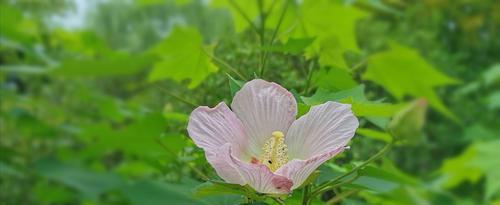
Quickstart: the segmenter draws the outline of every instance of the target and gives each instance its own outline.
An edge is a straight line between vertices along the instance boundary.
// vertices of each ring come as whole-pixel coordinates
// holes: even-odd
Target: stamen
[[[260,159],[260,163],[261,162],[268,167],[273,172],[275,171],[288,162],[288,157],[287,152],[288,150],[286,145],[284,142],[284,135],[281,131],[276,131],[272,133],[272,137],[266,141],[263,147],[263,153]]]

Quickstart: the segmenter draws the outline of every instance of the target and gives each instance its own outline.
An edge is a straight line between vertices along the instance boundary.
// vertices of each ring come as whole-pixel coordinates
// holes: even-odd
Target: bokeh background
[[[343,190],[356,189],[356,193],[338,203],[345,204],[500,204],[500,2],[493,0],[301,0],[122,0],[1,0],[0,9],[0,204],[13,205],[48,204],[123,204],[146,205],[169,204],[239,204],[243,199],[238,195],[203,183],[206,178],[217,180],[217,176],[207,163],[201,150],[194,146],[185,129],[189,114],[198,105],[214,106],[221,101],[230,102],[233,94],[243,82],[256,78],[277,82],[293,92],[299,101],[299,110],[304,113],[309,106],[331,100],[352,104],[361,123],[350,149],[322,166],[318,182],[330,179],[373,155],[389,140],[385,128],[392,116],[414,99],[424,98],[429,106],[423,130],[410,133],[382,159],[367,168],[362,177],[346,187],[328,192],[315,200],[313,204],[322,204]],[[286,200],[286,204],[299,204],[301,191],[297,190]]]

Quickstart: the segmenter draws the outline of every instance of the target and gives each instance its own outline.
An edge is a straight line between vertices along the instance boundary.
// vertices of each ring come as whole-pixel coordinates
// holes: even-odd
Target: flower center
[[[286,145],[284,142],[284,135],[281,131],[276,131],[272,133],[272,137],[266,141],[263,147],[263,153],[260,158],[260,162],[265,165],[273,172],[275,171],[288,162],[288,153],[287,155],[288,150]]]

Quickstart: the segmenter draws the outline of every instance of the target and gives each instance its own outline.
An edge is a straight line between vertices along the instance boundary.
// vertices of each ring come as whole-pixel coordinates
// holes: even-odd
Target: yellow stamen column
[[[260,159],[260,162],[268,167],[273,172],[275,171],[288,162],[288,156],[287,152],[288,150],[286,145],[284,142],[284,135],[281,131],[276,131],[272,133],[272,137],[266,141],[263,147],[263,153]]]

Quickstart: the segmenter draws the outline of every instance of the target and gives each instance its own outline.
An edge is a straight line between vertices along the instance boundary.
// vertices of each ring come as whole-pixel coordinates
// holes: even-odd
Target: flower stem
[[[281,199],[273,197],[271,197],[274,201],[281,205],[285,205],[285,204]]]
[[[308,205],[309,203],[309,198],[308,196],[311,190],[311,185],[306,185],[303,190],[302,205]]]

